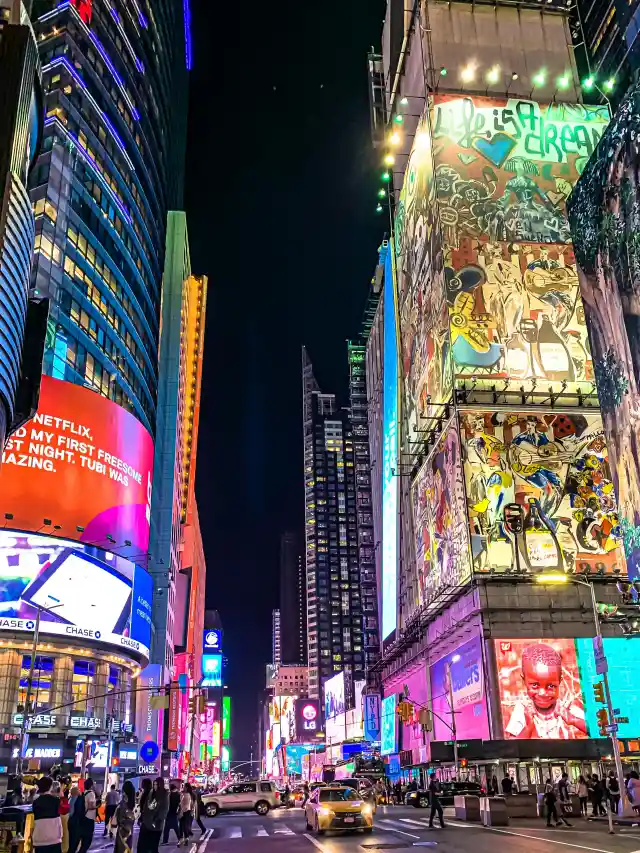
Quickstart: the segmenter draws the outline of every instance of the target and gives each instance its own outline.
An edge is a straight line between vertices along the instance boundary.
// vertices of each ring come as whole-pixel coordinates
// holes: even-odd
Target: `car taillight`
[[[278,799],[280,798],[280,794],[277,790],[275,793],[275,798]]]

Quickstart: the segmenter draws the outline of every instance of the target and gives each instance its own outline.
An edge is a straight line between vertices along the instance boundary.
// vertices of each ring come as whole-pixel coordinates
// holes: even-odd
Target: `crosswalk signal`
[[[188,702],[188,713],[192,716],[196,714],[196,707],[197,697],[191,695]]]
[[[596,716],[598,722],[598,726],[602,735],[606,734],[606,728],[609,724],[609,719],[607,710],[604,708],[602,708],[597,711]]]
[[[603,704],[605,703],[604,686],[603,682],[593,683],[593,693],[595,702]]]
[[[433,717],[432,712],[428,709],[420,709],[418,716],[418,721],[421,726],[423,731],[427,732],[431,732],[433,729]]]
[[[201,715],[205,714],[207,708],[205,695],[201,694],[197,697],[198,713]]]

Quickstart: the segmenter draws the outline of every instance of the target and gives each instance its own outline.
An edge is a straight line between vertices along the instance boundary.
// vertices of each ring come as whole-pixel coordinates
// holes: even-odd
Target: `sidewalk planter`
[[[469,795],[456,795],[454,799],[455,816],[457,820],[472,821],[481,821],[480,802],[480,797]]]
[[[506,808],[509,818],[538,818],[538,805],[536,795],[517,794],[509,797],[505,797]]]
[[[506,802],[504,797],[484,797],[480,799],[481,821],[483,826],[509,826],[509,819]]]

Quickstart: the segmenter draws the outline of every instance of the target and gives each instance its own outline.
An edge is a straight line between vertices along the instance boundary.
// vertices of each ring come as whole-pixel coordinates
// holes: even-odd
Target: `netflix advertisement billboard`
[[[0,472],[0,516],[11,517],[11,528],[43,532],[100,546],[134,559],[148,551],[154,448],[152,437],[140,422],[123,408],[88,389],[48,377],[43,377],[38,414],[14,434],[3,451]]]

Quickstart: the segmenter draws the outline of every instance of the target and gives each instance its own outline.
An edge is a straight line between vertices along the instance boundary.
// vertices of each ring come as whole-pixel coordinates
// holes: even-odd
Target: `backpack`
[[[85,794],[83,793],[77,797],[74,804],[74,808],[72,817],[79,820],[85,817],[86,813]]]
[[[610,778],[609,783],[609,791],[614,794],[618,794],[619,792],[619,784],[617,779],[615,778]]]

